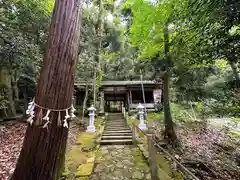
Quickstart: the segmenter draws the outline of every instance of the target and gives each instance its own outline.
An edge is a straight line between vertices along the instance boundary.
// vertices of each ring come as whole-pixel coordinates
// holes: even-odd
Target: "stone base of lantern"
[[[147,124],[139,124],[138,128],[139,126],[139,129],[143,130],[143,131],[148,129],[146,125]]]
[[[88,126],[86,132],[96,132],[95,126]]]
[[[100,110],[99,113],[100,116],[104,115],[106,113],[102,110]]]

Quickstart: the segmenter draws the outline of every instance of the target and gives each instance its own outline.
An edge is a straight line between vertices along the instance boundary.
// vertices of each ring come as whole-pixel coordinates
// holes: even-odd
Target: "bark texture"
[[[168,72],[166,72],[163,77],[163,94],[164,116],[165,132],[164,137],[170,141],[173,142],[177,140],[177,137],[174,130],[173,120],[172,119],[170,107],[169,98],[169,77]]]
[[[36,98],[35,102],[44,107],[54,109],[63,109],[71,106],[74,81],[74,76],[78,50],[80,31],[80,22],[81,0],[56,0],[52,18],[48,40],[48,47],[44,58],[37,89]],[[62,168],[63,170],[65,152],[68,132],[67,128],[57,126],[57,122],[58,116],[56,112],[52,112],[49,117],[51,122],[48,127],[43,129],[42,126],[28,126],[23,145],[16,168],[11,178],[13,180],[59,180],[61,173]],[[64,119],[65,113],[62,113],[62,119]]]

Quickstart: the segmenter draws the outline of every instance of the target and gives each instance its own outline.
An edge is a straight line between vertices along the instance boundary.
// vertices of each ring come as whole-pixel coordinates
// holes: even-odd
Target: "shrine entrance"
[[[107,112],[112,112],[117,113],[122,111],[122,101],[106,101],[104,111]]]
[[[162,84],[158,84],[152,81],[142,81],[144,82],[138,81],[103,81],[99,90],[100,93],[99,102],[96,107],[99,111],[99,113],[110,112],[120,112],[123,106],[127,112],[133,112],[138,110],[136,108],[140,102],[143,104],[147,111],[156,111],[156,103],[162,103]],[[87,82],[79,82],[75,83],[75,87],[76,95],[85,94],[84,90]],[[76,108],[80,104],[82,104],[84,97],[80,97],[76,96]],[[145,98],[145,102],[144,100],[143,96]]]

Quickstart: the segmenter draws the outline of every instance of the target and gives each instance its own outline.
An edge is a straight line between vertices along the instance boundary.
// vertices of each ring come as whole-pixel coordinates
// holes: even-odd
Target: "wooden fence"
[[[147,134],[135,125],[132,126],[132,131],[133,143],[137,144],[138,145],[142,143],[143,145],[138,147],[143,151],[144,156],[148,159],[150,167],[151,177],[152,180],[156,180],[167,179],[171,180],[171,178],[162,170],[158,167],[157,156],[157,151],[161,151],[165,154],[173,161],[177,164],[180,170],[181,170],[185,177],[184,179],[199,180],[198,178],[185,167],[175,158],[168,152],[157,143],[156,142],[153,138],[153,135],[151,134]],[[144,144],[146,147],[145,148],[147,151],[147,152],[142,149],[141,148],[142,147],[143,147],[144,149]],[[144,140],[141,142],[139,142],[140,139]]]

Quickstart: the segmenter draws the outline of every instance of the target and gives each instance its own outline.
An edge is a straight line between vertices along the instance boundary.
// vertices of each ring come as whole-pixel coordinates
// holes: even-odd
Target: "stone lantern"
[[[140,102],[138,106],[137,107],[137,108],[139,112],[138,111],[139,115],[139,119],[140,123],[139,124],[139,128],[142,130],[147,130],[147,127],[145,123],[144,122],[144,107]]]
[[[87,128],[86,132],[96,132],[96,130],[94,124],[95,112],[96,110],[93,105],[89,108],[88,107],[89,115],[89,126]]]

